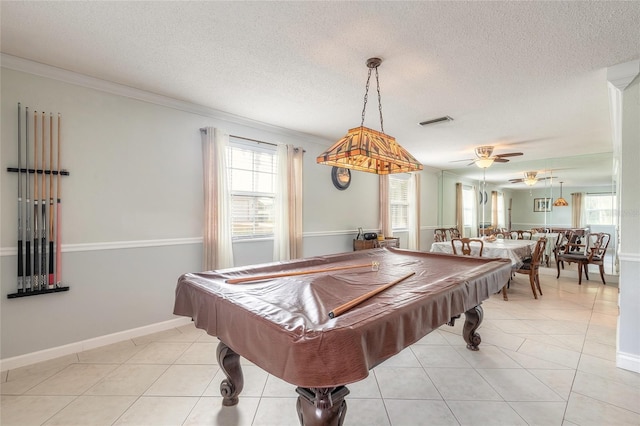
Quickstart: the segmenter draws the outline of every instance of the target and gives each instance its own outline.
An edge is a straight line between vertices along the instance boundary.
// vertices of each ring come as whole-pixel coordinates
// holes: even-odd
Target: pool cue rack
[[[20,171],[22,173],[26,173],[27,171],[31,174],[42,174],[43,172],[47,175],[54,175],[54,176],[59,174],[62,176],[70,176],[70,172],[65,169],[59,171],[57,170],[51,170],[33,169],[31,168],[27,170],[26,168],[21,168]],[[9,172],[13,172],[17,173],[19,168],[15,167],[7,167],[7,171]]]
[[[32,296],[43,294],[62,292],[69,291],[70,287],[68,286],[63,286],[50,289],[33,290],[26,292],[19,292],[7,294],[7,298],[11,299]],[[44,173],[47,175],[53,175],[70,176],[70,172],[65,169],[59,171],[57,170],[49,170],[35,169],[31,168],[27,170],[26,168],[20,168],[21,173],[40,174]],[[15,167],[7,167],[7,171],[10,172],[17,173],[19,168]]]
[[[68,291],[70,287],[66,286],[49,289],[45,289],[33,290],[26,292],[19,292],[7,294],[7,298],[9,299],[32,296],[43,294],[61,292]],[[59,171],[57,170],[47,170],[29,168],[31,169],[21,168],[20,171],[22,173],[39,174],[45,173],[45,175],[53,175],[70,176],[70,172],[65,169]],[[16,167],[7,167],[7,171],[10,172],[16,173],[20,170]]]
[[[59,287],[51,289],[31,290],[33,291],[17,293],[19,292],[8,294],[7,297],[9,299],[25,297],[38,295],[42,294],[53,293],[69,291],[70,287],[68,286],[62,286],[64,287]]]
[[[54,125],[54,114],[34,111],[30,116],[28,107],[24,107],[24,122],[22,105],[18,101],[17,128],[17,167],[7,167],[7,172],[17,173],[17,205],[18,209],[17,222],[17,291],[6,295],[8,299],[68,291],[70,286],[62,286],[61,239],[60,229],[61,215],[61,176],[69,176],[70,172],[61,167],[61,113],[57,114],[57,125]],[[30,147],[33,154],[33,164],[30,164]],[[32,127],[32,137],[28,136]],[[56,129],[57,137],[53,136]]]

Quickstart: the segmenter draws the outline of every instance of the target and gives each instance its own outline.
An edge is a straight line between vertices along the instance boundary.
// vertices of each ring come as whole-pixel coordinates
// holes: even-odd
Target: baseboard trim
[[[619,368],[631,371],[636,373],[640,373],[640,356],[633,354],[626,353],[622,352],[617,352],[616,357],[616,366]]]
[[[69,344],[0,360],[0,371],[5,371],[33,364],[84,351],[130,339],[154,333],[189,324],[192,320],[187,317],[180,317],[171,320],[114,333]]]

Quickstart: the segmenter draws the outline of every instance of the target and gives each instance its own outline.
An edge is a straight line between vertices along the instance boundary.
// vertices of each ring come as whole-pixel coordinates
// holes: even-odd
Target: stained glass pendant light
[[[396,142],[395,138],[384,133],[381,101],[378,68],[382,61],[380,58],[369,58],[366,63],[368,72],[362,117],[360,126],[348,130],[348,134],[338,141],[326,151],[317,157],[317,163],[383,175],[387,174],[411,172],[422,170],[423,166],[407,151]],[[381,132],[363,126],[364,122],[370,81],[372,70],[375,70],[380,118]]]
[[[560,207],[564,207],[568,206],[568,202],[562,197],[562,186],[563,182],[560,182],[560,197],[556,199],[554,203],[553,202],[553,206]]]

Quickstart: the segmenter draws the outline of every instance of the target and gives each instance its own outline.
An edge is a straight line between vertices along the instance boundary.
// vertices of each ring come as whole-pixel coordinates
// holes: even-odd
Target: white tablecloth
[[[493,242],[484,241],[482,257],[505,258],[510,260],[513,267],[518,267],[522,264],[524,259],[531,256],[533,248],[535,247],[536,240],[521,240],[497,239]],[[431,252],[449,253],[453,253],[453,249],[450,241],[445,242],[434,242],[431,247]],[[478,248],[472,245],[472,255],[478,255]]]

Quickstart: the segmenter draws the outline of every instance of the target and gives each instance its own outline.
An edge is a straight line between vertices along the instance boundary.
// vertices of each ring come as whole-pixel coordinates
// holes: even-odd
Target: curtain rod
[[[277,147],[279,145],[272,143],[258,140],[244,137],[235,135],[228,135],[231,137],[238,139],[254,142],[260,144],[264,144]],[[200,132],[207,133],[207,128],[200,128]],[[296,151],[300,149],[301,148],[296,147],[294,148]],[[303,150],[304,153],[307,150]]]
[[[265,144],[278,147],[277,146],[279,145],[272,143],[258,140],[239,136],[235,135],[228,135],[231,137],[238,139],[254,142],[260,144]],[[200,128],[200,131],[206,133],[208,129],[204,128]]]

